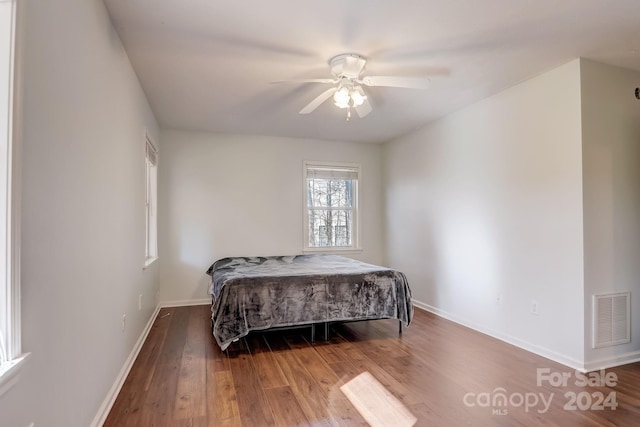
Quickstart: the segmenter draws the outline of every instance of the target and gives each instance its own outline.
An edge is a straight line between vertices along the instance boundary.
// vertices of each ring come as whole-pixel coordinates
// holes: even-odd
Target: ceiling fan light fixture
[[[309,114],[332,97],[335,104],[338,108],[347,110],[347,121],[350,117],[350,109],[354,108],[360,119],[372,112],[372,106],[363,87],[376,86],[396,88],[417,89],[428,89],[430,81],[426,76],[362,76],[367,60],[362,55],[350,53],[336,55],[328,61],[333,78],[317,78],[292,80],[297,82],[316,83],[326,83],[335,85],[320,94],[300,110],[299,114]]]
[[[354,107],[357,107],[363,105],[367,97],[366,96],[361,86],[357,86],[351,91],[350,96]]]
[[[349,91],[346,87],[342,87],[336,91],[334,95],[334,104],[340,108],[347,108],[349,105],[350,99],[351,99]]]

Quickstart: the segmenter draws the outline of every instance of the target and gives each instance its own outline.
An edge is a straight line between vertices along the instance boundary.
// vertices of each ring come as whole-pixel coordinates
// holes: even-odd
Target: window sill
[[[20,372],[24,366],[26,361],[30,354],[31,353],[26,353],[17,358],[3,364],[0,368],[0,397],[18,382]]]
[[[147,269],[148,268],[157,260],[158,260],[158,257],[149,257],[151,258],[147,258],[144,263],[143,270]]]

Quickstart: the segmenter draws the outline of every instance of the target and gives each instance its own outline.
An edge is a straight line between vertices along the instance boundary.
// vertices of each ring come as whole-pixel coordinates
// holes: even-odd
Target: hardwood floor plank
[[[344,384],[313,346],[301,335],[286,335],[285,340],[291,349],[291,352],[306,369],[320,387],[326,397],[328,404],[329,412],[333,420],[340,425],[350,426],[351,425],[359,425],[366,426],[367,424],[365,420],[339,388]]]
[[[334,334],[330,334],[330,341],[316,341],[313,345],[315,349],[327,363],[337,363],[346,360],[336,348],[334,338]]]
[[[146,397],[140,420],[141,425],[169,425],[173,422],[174,406],[178,383],[179,375],[186,339],[190,313],[190,307],[177,307],[168,311],[170,315],[170,322],[163,349],[157,360],[154,375],[149,384],[149,390]]]
[[[312,376],[323,391],[324,395],[328,397],[331,391],[339,382],[339,378],[326,362],[308,342],[301,335],[287,335],[285,340],[291,349],[291,352]]]
[[[315,425],[329,426],[337,424],[331,421],[329,416],[327,399],[322,389],[305,367],[295,356],[291,351],[279,351],[274,354],[276,362],[277,362],[288,381],[291,389],[299,399],[299,403],[304,413],[311,423]],[[286,346],[286,342],[283,337],[271,336],[269,342],[271,348],[282,348]]]
[[[184,334],[189,313],[188,308],[163,310],[154,322],[150,335],[140,352],[148,356],[137,359],[104,425],[108,426],[151,425],[153,419],[168,417],[173,408],[173,402],[167,402],[167,396],[171,398],[176,395],[172,385],[176,383],[171,380],[172,366],[179,365],[184,342]],[[161,318],[166,312],[170,315]]]
[[[201,417],[179,419],[174,421],[173,427],[208,427],[209,425],[206,416]]]
[[[407,405],[407,409],[418,419],[417,425],[434,426],[447,426],[462,425],[455,422],[458,422],[457,415],[453,415],[444,411],[436,406],[425,402],[415,404]],[[476,423],[471,425],[478,425],[477,421]]]
[[[422,400],[416,394],[411,392],[406,386],[397,380],[361,351],[356,343],[345,351],[350,355],[349,361],[358,371],[358,373],[364,372],[368,372],[374,376],[379,382],[395,395],[404,405],[418,403]]]
[[[206,325],[206,319],[203,315],[202,310],[197,307],[191,310],[188,322],[186,340],[183,351],[176,396],[174,404],[174,419],[178,420],[183,419],[191,419],[206,416],[206,393],[201,392],[206,389],[206,374],[205,341],[202,333],[203,325]]]
[[[238,344],[234,349],[228,350],[229,358],[234,385],[236,393],[236,398],[241,420],[243,425],[268,426],[274,426],[275,422],[272,412],[254,366],[252,362],[251,355],[243,339]]]
[[[106,426],[135,425],[140,414],[145,400],[145,394],[149,389],[149,385],[154,374],[158,358],[162,351],[170,322],[170,319],[160,318],[163,313],[162,310],[157,316],[153,324],[146,341],[134,363],[135,364],[149,367],[145,370],[139,369],[132,369],[124,383],[120,393],[116,400],[112,409],[104,424]],[[138,387],[142,383],[142,390]]]
[[[241,426],[240,413],[237,402],[236,392],[231,371],[223,371],[207,370],[207,387],[206,391],[207,401],[207,410],[208,418],[211,422],[211,425],[218,425]]]
[[[276,425],[284,427],[289,426],[295,426],[308,425],[309,421],[305,415],[298,401],[291,390],[290,386],[283,386],[281,387],[270,387],[265,390],[270,406],[274,414]]]
[[[351,362],[347,361],[338,362],[329,364],[330,367],[334,372],[340,379],[340,383],[341,385],[349,381],[361,373],[362,371],[354,366]]]
[[[263,388],[268,389],[268,388],[289,386],[289,384],[277,363],[275,363],[271,350],[265,341],[264,334],[255,334],[247,337],[246,341],[248,345],[257,374]]]
[[[399,336],[397,330],[388,337],[380,337],[379,330],[375,327],[375,323],[381,322],[392,323],[397,327],[397,321],[383,320],[376,322],[355,322],[348,325],[352,327],[348,329],[349,341],[357,341],[359,344],[359,349],[371,359],[375,360],[380,359],[385,360],[398,357],[409,356],[409,353],[397,345],[397,339]]]
[[[233,379],[227,353],[220,350],[215,340],[211,338],[210,312],[207,312],[207,318],[206,331],[203,331],[203,337],[207,337],[205,345],[206,369],[206,392],[207,414],[210,425],[215,426],[219,426],[238,427],[242,426],[236,396],[236,391],[233,383]]]

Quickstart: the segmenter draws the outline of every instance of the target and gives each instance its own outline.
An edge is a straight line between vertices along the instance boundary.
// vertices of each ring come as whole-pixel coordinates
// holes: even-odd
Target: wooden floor
[[[251,334],[222,353],[211,335],[208,305],[162,309],[108,417],[105,426],[161,426],[184,427],[219,426],[369,426],[340,388],[361,373],[368,372],[416,418],[418,426],[541,426],[640,426],[640,363],[606,370],[611,387],[596,384],[596,374],[592,374],[591,385],[582,386],[573,370],[417,309],[413,322],[399,337],[397,321],[385,320],[332,325],[330,342],[308,343],[308,329]],[[373,406],[372,412],[394,410],[390,404]],[[568,375],[565,387],[558,380]]]

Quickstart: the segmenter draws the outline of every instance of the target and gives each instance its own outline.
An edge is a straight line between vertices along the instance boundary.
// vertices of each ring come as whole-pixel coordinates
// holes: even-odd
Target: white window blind
[[[314,179],[335,179],[354,180],[358,180],[359,170],[358,166],[339,166],[317,165],[307,165],[306,172],[307,178]]]

